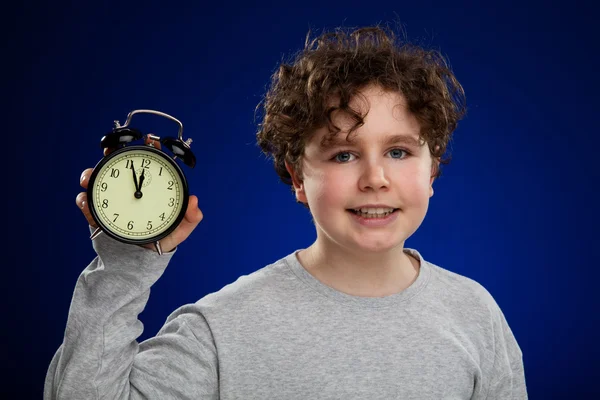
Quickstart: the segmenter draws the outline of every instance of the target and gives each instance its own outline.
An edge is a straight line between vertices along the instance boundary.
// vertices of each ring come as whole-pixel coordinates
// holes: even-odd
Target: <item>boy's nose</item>
[[[378,190],[385,189],[389,188],[389,181],[386,175],[385,169],[382,165],[376,164],[369,164],[371,165],[366,165],[364,170],[359,181],[359,185],[361,190]]]

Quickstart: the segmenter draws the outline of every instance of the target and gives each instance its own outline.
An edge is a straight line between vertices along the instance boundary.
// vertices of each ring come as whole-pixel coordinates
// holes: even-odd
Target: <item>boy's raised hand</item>
[[[203,214],[198,207],[198,200],[196,196],[190,195],[187,209],[183,219],[177,228],[166,237],[159,241],[163,252],[169,252],[174,249],[190,235],[203,218]],[[82,211],[90,226],[96,228],[97,226],[91,215],[88,205],[87,196],[87,192],[80,192],[76,198],[76,203]],[[89,179],[93,171],[93,167],[83,170],[80,181],[80,185],[87,190]],[[160,142],[151,140],[147,135],[144,143],[150,144],[159,149],[161,148]],[[154,244],[150,243],[142,246],[155,251]],[[115,149],[104,149],[105,156],[111,153]]]

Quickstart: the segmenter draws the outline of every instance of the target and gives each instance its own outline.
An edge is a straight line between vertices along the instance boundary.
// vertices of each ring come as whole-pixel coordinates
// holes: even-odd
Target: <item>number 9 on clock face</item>
[[[87,193],[90,211],[94,219],[103,232],[116,239],[126,243],[137,244],[152,243],[165,237],[175,229],[184,217],[188,201],[188,185],[180,166],[165,153],[150,146],[130,146],[118,150],[103,158],[94,169],[89,181]]]

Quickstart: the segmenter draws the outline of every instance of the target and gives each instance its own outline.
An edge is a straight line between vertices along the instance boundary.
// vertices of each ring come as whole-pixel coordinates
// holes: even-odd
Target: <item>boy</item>
[[[97,256],[83,272],[76,285],[64,339],[48,369],[44,399],[523,399],[527,399],[522,353],[502,313],[492,296],[478,283],[425,261],[419,252],[403,246],[424,219],[449,139],[464,111],[462,88],[439,55],[416,47],[397,44],[393,35],[377,27],[320,36],[304,48],[292,65],[281,65],[263,102],[264,116],[258,135],[258,145],[273,158],[276,171],[284,182],[290,184],[297,200],[310,210],[317,230],[315,242],[207,296],[172,313],[158,335],[139,344],[135,340],[143,331],[137,316],[147,303],[150,288],[161,276],[179,244],[187,238],[202,219],[196,197],[191,195],[186,217],[177,230],[161,242],[167,253],[157,255],[150,244],[144,248],[123,244],[101,234],[93,243]],[[93,228],[83,192],[76,199]],[[90,169],[83,172],[82,185],[86,189]]]

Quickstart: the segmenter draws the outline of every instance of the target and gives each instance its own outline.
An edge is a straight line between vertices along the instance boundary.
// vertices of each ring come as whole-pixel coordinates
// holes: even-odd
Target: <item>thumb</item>
[[[198,198],[194,195],[190,195],[186,212],[184,218],[174,233],[177,235],[176,241],[180,242],[186,239],[203,219],[203,215],[202,211],[198,207]]]
[[[170,252],[186,239],[193,231],[201,221],[203,219],[203,215],[201,211],[198,207],[198,201],[197,197],[192,195],[189,198],[187,209],[183,219],[173,232],[161,241],[161,244],[163,251]],[[142,245],[149,249],[154,250],[154,245],[152,244]]]
[[[189,198],[188,205],[184,219],[188,223],[193,224],[194,226],[201,222],[203,218],[203,213],[198,207],[198,198],[194,195],[190,195]]]

